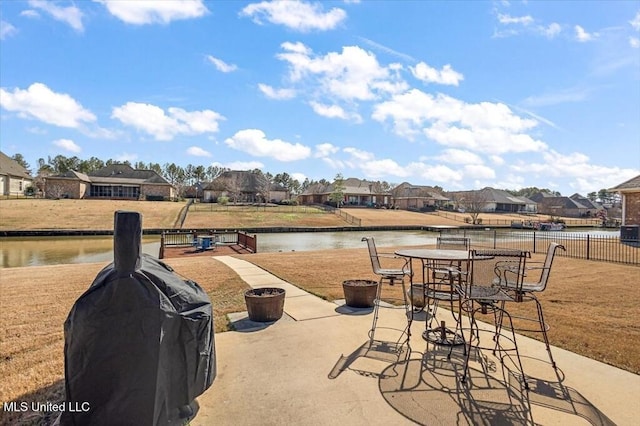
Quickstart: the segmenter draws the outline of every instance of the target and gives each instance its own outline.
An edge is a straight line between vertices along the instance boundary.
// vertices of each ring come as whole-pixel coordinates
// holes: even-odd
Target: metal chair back
[[[503,249],[474,249],[470,251],[470,278],[468,281],[468,285],[476,287],[484,287],[488,289],[492,289],[494,293],[498,293],[508,282],[513,290],[521,290],[525,273],[526,263],[526,259],[530,257],[530,252],[521,250]],[[490,294],[492,290],[487,290],[486,293]]]
[[[464,237],[452,237],[447,236],[443,237],[437,237],[436,245],[437,249],[450,249],[469,250],[470,246],[470,238]]]
[[[541,292],[545,290],[549,279],[550,273],[554,258],[555,258],[555,254],[558,249],[565,251],[566,250],[564,246],[560,244],[554,242],[549,245],[545,260],[541,268],[541,273],[540,278],[538,282],[532,283],[525,281],[523,291],[532,291]],[[537,269],[534,267],[529,269],[532,270]]]
[[[368,248],[369,254],[374,274],[380,275],[382,270],[374,239],[373,237],[363,237],[361,241],[366,241]]]

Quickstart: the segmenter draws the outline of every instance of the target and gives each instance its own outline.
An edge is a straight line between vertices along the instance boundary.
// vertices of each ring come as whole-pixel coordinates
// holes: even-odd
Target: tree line
[[[61,155],[38,159],[35,177],[36,183],[42,182],[44,177],[62,174],[72,171],[88,174],[113,164],[125,164],[135,169],[144,170],[153,170],[182,192],[186,187],[205,182],[210,182],[231,169],[215,166],[206,166],[189,164],[183,167],[174,163],[166,163],[162,165],[158,163],[137,161],[133,163],[129,161],[118,161],[111,159],[105,161],[93,156],[88,159],[81,159],[76,156],[68,157]],[[328,185],[332,183],[325,179],[315,180],[305,179],[302,183],[285,172],[274,175],[268,172],[264,173],[259,169],[254,169],[253,172],[261,176],[261,180],[267,184],[276,184],[285,187],[294,195],[302,193],[311,186],[317,184]],[[604,204],[618,202],[619,194],[603,189],[587,194],[587,198],[592,201],[597,201]],[[516,196],[529,197],[539,192],[546,192],[556,196],[562,196],[559,192],[544,188],[539,188],[534,186],[513,190],[505,189],[509,194]],[[334,179],[334,190],[330,199],[340,199],[344,191],[344,178],[339,172]],[[384,181],[372,182],[372,192],[377,193],[389,192],[397,185]],[[34,172],[21,153],[17,153],[10,157],[23,167],[33,176]],[[436,191],[445,192],[441,186],[432,186]]]

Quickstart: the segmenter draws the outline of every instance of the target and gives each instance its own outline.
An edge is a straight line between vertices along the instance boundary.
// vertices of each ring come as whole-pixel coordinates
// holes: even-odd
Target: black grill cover
[[[62,424],[83,425],[153,425],[182,424],[195,416],[198,406],[195,399],[211,385],[216,375],[212,307],[207,294],[194,282],[180,277],[167,265],[149,255],[141,254],[142,221],[140,213],[117,211],[115,215],[114,244],[114,261],[99,273],[88,290],[76,301],[65,322],[65,371],[66,409],[60,419]]]

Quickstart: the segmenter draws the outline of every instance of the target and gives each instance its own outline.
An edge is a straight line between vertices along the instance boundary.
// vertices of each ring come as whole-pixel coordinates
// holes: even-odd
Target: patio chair
[[[502,249],[474,249],[469,251],[470,274],[468,279],[455,286],[460,296],[458,322],[457,327],[464,339],[464,332],[462,328],[462,314],[467,313],[470,322],[469,337],[465,344],[466,357],[461,381],[466,382],[468,375],[470,356],[474,346],[477,350],[490,349],[504,363],[506,356],[510,359],[522,375],[524,388],[529,389],[524,373],[511,316],[503,302],[515,301],[514,291],[507,291],[500,285],[508,281],[512,283],[514,290],[521,291],[526,263],[526,259],[530,257],[530,253],[526,251]],[[493,314],[494,330],[481,330],[478,324],[478,317],[487,314]],[[480,332],[492,334],[491,346],[485,344],[480,338]],[[510,335],[503,334],[503,325],[506,319],[508,325],[505,329],[511,331]],[[505,262],[509,262],[509,267],[501,269],[497,266]],[[502,344],[506,339],[507,345]]]
[[[379,308],[405,309],[408,323],[407,328],[401,333],[406,335],[406,342],[410,337],[410,328],[413,317],[411,310],[411,305],[407,299],[407,293],[405,283],[405,277],[410,276],[411,272],[410,267],[407,260],[403,258],[390,253],[378,253],[373,237],[363,237],[361,240],[367,243],[370,258],[374,274],[379,276],[375,299],[374,300],[373,319],[372,326],[369,332],[370,343],[373,343],[375,339],[376,328],[380,328],[396,330],[395,328],[389,327],[378,327],[379,312]],[[400,282],[403,297],[402,301],[403,305],[399,307],[389,304],[382,303],[382,290],[385,283],[393,287],[396,282]],[[381,261],[382,258],[401,260],[404,262],[401,268],[382,268]],[[385,264],[392,261],[388,260]]]
[[[520,286],[516,283],[509,280],[505,282],[501,283],[503,289],[513,293],[513,298],[516,303],[531,301],[536,302],[537,314],[537,318],[517,316],[512,317],[525,324],[530,323],[535,323],[538,325],[534,328],[516,326],[516,331],[538,332],[542,334],[550,362],[554,369],[558,369],[553,358],[547,333],[549,325],[545,322],[541,303],[534,293],[541,293],[546,289],[550,274],[555,254],[558,249],[566,251],[565,247],[557,243],[551,243],[548,248],[545,260],[542,262],[529,262],[526,267],[524,273],[524,279]],[[511,267],[508,263],[501,267]],[[536,276],[537,280],[532,281]]]

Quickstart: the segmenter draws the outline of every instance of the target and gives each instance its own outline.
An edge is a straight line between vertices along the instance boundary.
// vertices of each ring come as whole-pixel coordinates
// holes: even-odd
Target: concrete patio
[[[376,339],[387,341],[370,346],[367,334],[372,320],[371,309],[352,309],[343,304],[327,302],[300,289],[245,261],[227,256],[220,256],[210,261],[220,261],[231,267],[252,287],[278,287],[286,289],[285,316],[275,323],[255,323],[248,320],[246,313],[233,314],[231,318],[237,331],[222,333],[215,335],[217,376],[211,388],[198,398],[201,409],[191,425],[300,425],[443,424],[635,425],[640,417],[640,376],[607,365],[555,347],[552,351],[560,371],[557,376],[549,364],[544,344],[523,336],[517,337],[530,390],[523,390],[521,378],[488,351],[472,352],[469,381],[462,384],[459,379],[463,363],[462,347],[456,347],[448,360],[449,349],[429,344],[420,336],[425,327],[425,313],[417,315],[412,325],[410,346],[393,344],[394,335],[377,335]],[[402,329],[407,323],[403,310],[381,310],[380,324]]]

